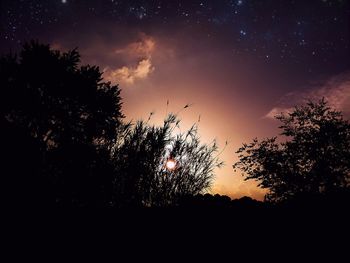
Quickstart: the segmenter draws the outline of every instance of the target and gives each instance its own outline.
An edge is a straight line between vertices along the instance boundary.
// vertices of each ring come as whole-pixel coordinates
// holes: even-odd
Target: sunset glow
[[[324,97],[336,108],[344,112],[345,118],[350,116],[350,58],[349,1],[249,1],[221,0],[195,1],[166,0],[154,1],[78,1],[59,0],[55,1],[8,1],[1,10],[2,28],[0,52],[18,51],[26,40],[37,39],[62,51],[77,48],[81,56],[81,64],[97,65],[103,73],[103,79],[121,87],[123,121],[134,123],[138,120],[145,120],[149,124],[162,125],[168,113],[177,113],[182,123],[172,132],[181,133],[197,123],[201,142],[209,144],[215,139],[219,145],[220,159],[226,164],[220,169],[216,169],[210,193],[227,195],[233,198],[247,196],[262,200],[266,191],[256,186],[260,182],[243,180],[242,171],[233,171],[232,166],[238,159],[236,152],[244,143],[256,138],[266,138],[278,134],[278,123],[274,120],[274,116],[304,102],[308,98],[316,99]],[[176,160],[169,158],[166,163],[160,162],[159,167],[172,171],[178,167]]]

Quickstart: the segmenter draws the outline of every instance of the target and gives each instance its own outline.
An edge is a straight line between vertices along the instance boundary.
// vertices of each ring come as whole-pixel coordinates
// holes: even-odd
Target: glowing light
[[[176,167],[176,161],[172,159],[168,159],[166,163],[166,168],[169,170],[174,170]]]

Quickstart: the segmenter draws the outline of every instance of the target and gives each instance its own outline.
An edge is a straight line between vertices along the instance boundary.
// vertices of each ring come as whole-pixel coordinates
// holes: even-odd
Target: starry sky
[[[97,64],[103,70],[105,79],[121,85],[124,102],[123,110],[128,120],[146,119],[153,111],[152,122],[160,124],[167,111],[179,112],[187,103],[193,105],[180,113],[184,130],[194,122],[198,123],[203,142],[209,142],[215,138],[223,148],[227,140],[229,144],[220,155],[226,166],[216,171],[217,176],[211,191],[235,197],[246,195],[261,199],[264,193],[254,182],[244,182],[240,172],[233,171],[232,165],[237,159],[235,152],[239,146],[255,137],[262,138],[277,135],[278,125],[273,116],[309,99],[326,98],[332,106],[343,111],[346,117],[350,116],[350,2],[345,0],[191,0],[55,0],[0,0],[0,52],[17,51],[25,41],[34,39],[51,44],[55,49],[66,50],[78,47],[84,63]],[[166,109],[167,100],[170,106]]]

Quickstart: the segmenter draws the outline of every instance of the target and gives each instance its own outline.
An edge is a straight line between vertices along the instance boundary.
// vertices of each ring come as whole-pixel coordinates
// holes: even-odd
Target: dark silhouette
[[[336,203],[345,208],[349,199],[350,135],[350,124],[342,118],[341,113],[331,110],[324,100],[297,108],[290,114],[276,117],[282,122],[283,135],[287,136],[286,142],[280,143],[274,138],[259,142],[255,140],[239,149],[240,159],[234,166],[247,173],[247,179],[261,180],[261,187],[269,189],[267,201],[294,201],[274,206],[268,202],[260,202],[247,197],[232,201],[228,196],[204,194],[213,181],[215,168],[222,165],[219,159],[218,147],[215,141],[210,144],[201,144],[196,124],[184,133],[179,129],[180,121],[175,114],[169,114],[161,126],[150,125],[148,121],[139,121],[135,124],[123,122],[122,106],[119,87],[103,81],[99,68],[95,66],[80,66],[80,54],[75,50],[63,53],[53,50],[47,45],[32,42],[25,45],[19,56],[11,54],[0,58],[1,108],[1,154],[2,158],[1,189],[7,205],[15,207],[159,207],[213,209],[243,214],[250,212],[269,212],[292,207],[314,207],[317,200],[330,207]],[[186,104],[183,109],[190,107]]]
[[[267,207],[263,202],[255,200],[249,197],[245,196],[241,198],[232,200],[230,197],[223,195],[216,194],[214,195],[207,193],[206,194],[190,195],[184,196],[180,199],[179,206],[181,208],[190,208],[205,209],[228,210],[232,210],[238,212],[253,210],[261,210]]]
[[[201,145],[195,125],[186,133],[174,135],[173,131],[178,128],[179,121],[175,115],[170,114],[166,119],[163,126],[157,127],[142,121],[134,124],[122,122],[120,88],[102,80],[102,74],[97,66],[80,66],[80,54],[75,50],[63,53],[53,50],[47,45],[32,42],[25,45],[19,55],[9,55],[1,58],[0,64],[2,148],[3,163],[2,186],[9,204],[30,206],[89,207],[111,207],[175,206],[181,196],[200,194],[209,187],[214,176],[213,169],[221,164],[215,154],[218,148],[215,142],[211,145]],[[168,160],[172,162],[173,167],[167,167]]]
[[[177,129],[180,122],[175,115],[170,114],[164,121],[163,126],[158,127],[147,124],[146,122],[140,121],[133,125],[128,126],[122,137],[123,141],[115,147],[116,151],[114,157],[120,179],[116,188],[117,200],[126,200],[126,206],[155,206],[159,207],[172,206],[176,205],[183,196],[200,194],[209,187],[214,176],[214,168],[223,165],[215,154],[218,148],[215,142],[210,145],[201,145],[198,137],[196,124],[186,132],[174,136],[174,130]],[[175,167],[167,167],[168,160],[172,162]]]
[[[251,144],[245,144],[237,151],[240,160],[234,164],[234,168],[240,168],[246,175],[246,180],[256,180],[260,182],[260,187],[270,190],[265,198],[269,201],[304,200],[299,203],[309,200],[322,199],[324,195],[329,196],[333,200],[337,196],[341,199],[346,196],[349,188],[350,178],[350,125],[348,121],[344,120],[340,112],[330,109],[324,99],[316,103],[310,101],[307,105],[295,108],[291,113],[280,115],[276,117],[281,123],[282,135],[287,137],[285,141],[276,137],[259,141],[255,138]]]
[[[109,157],[109,147],[115,141],[116,131],[121,124],[122,117],[120,91],[118,87],[102,81],[101,73],[98,67],[92,66],[79,66],[80,58],[79,53],[75,50],[64,53],[52,50],[48,45],[43,45],[36,42],[25,44],[19,56],[9,55],[1,58],[0,65],[1,101],[1,125],[3,133],[1,137],[4,143],[2,156],[5,156],[5,181],[2,185],[9,194],[11,200],[19,204],[26,202],[34,197],[37,202],[31,202],[31,206],[42,203],[60,205],[105,205],[110,202],[113,187],[112,183],[113,167]]]

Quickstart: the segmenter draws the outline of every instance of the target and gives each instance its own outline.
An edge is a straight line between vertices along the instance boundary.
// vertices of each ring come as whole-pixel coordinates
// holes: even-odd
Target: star
[[[247,35],[247,32],[243,30],[240,30],[240,35],[244,36]]]
[[[299,43],[300,46],[302,46],[306,45],[306,41],[303,39],[301,39]]]

